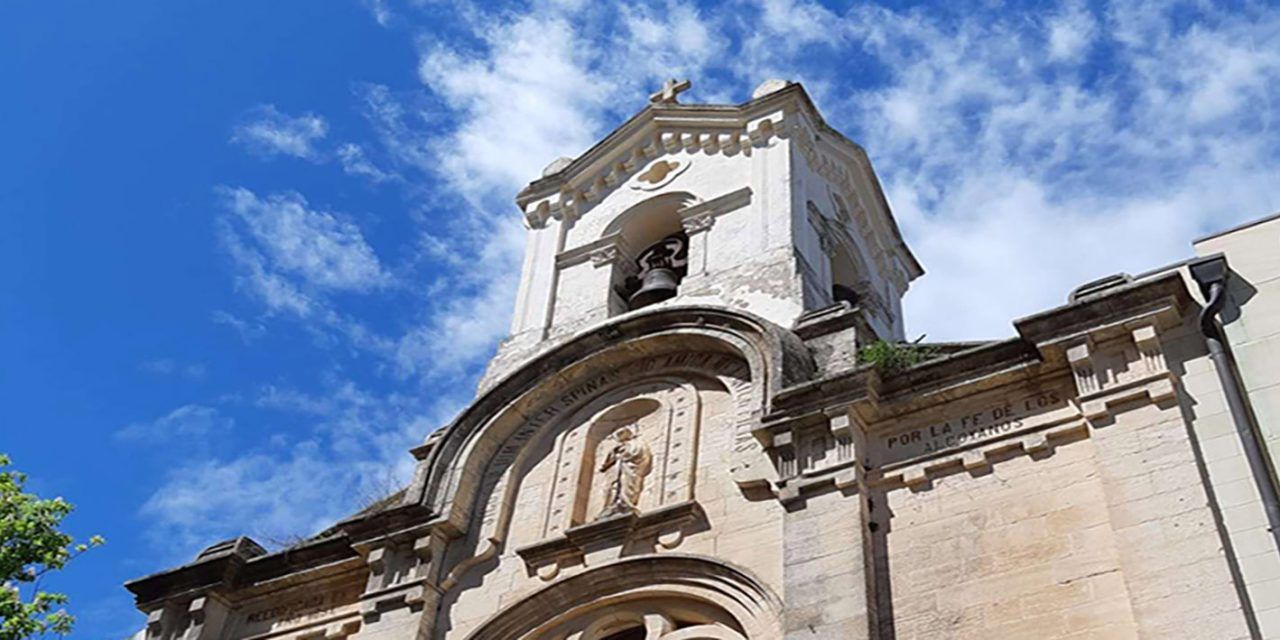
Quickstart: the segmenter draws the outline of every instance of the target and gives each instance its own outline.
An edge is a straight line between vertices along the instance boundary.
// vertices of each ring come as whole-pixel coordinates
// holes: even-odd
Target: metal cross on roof
[[[669,79],[664,82],[661,90],[652,94],[649,99],[651,103],[660,104],[678,104],[678,94],[691,88],[691,81],[687,80],[683,80]]]

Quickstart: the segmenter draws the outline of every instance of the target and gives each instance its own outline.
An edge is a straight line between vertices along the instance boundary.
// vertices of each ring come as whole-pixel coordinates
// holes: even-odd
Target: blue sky
[[[47,583],[71,593],[80,638],[121,638],[142,623],[120,582],[184,561],[208,543],[242,532],[276,545],[322,527],[399,482],[411,465],[407,450],[470,399],[476,375],[506,327],[522,247],[514,193],[558,155],[574,156],[644,105],[647,94],[669,75],[694,79],[685,101],[740,102],[761,79],[803,80],[831,123],[868,148],[910,243],[928,272],[907,297],[908,332],[938,340],[1005,337],[1012,318],[1060,303],[1075,284],[1115,271],[1141,271],[1188,255],[1194,235],[1280,210],[1280,142],[1272,126],[1280,110],[1280,7],[1264,3],[1069,2],[1033,5],[816,2],[781,0],[615,6],[580,1],[480,4],[426,0],[61,2],[9,0],[0,10],[0,339],[0,444],[42,494],[64,496],[78,505],[69,528],[110,541]]]

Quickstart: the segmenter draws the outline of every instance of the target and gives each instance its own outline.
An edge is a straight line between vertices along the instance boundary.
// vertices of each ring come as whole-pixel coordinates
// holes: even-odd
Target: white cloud
[[[248,112],[241,123],[234,127],[231,141],[240,144],[251,152],[265,156],[285,155],[315,161],[320,159],[320,155],[313,145],[327,135],[328,125],[325,118],[309,113],[298,116],[290,116],[281,112],[272,104],[257,106]]]
[[[337,150],[338,157],[345,173],[366,178],[375,183],[382,183],[399,178],[396,174],[381,170],[369,160],[361,146],[353,143],[347,143],[340,146]]]
[[[165,415],[148,422],[133,423],[116,431],[116,437],[128,440],[143,440],[151,442],[179,440],[197,441],[216,434],[230,430],[234,425],[234,420],[220,414],[216,408],[194,404],[189,404],[180,407]]]
[[[632,69],[633,80],[624,84],[629,86],[646,78],[686,78],[699,75],[702,70],[727,52],[729,40],[708,17],[702,14],[694,5],[669,3],[661,6],[644,5],[624,6],[622,12],[624,30],[619,37],[618,49],[624,52],[625,64]],[[707,97],[707,101],[725,101],[725,96]],[[710,88],[699,86],[701,95]]]
[[[237,286],[262,302],[270,312],[286,312],[302,317],[309,316],[315,306],[312,299],[297,286],[286,278],[270,269],[263,254],[249,245],[227,225],[222,234],[223,243],[236,265],[239,272],[236,277]]]
[[[282,274],[287,274],[314,288],[337,291],[367,292],[387,284],[390,276],[383,269],[375,253],[355,224],[334,213],[312,208],[301,195],[294,193],[280,193],[261,198],[247,188],[224,189],[227,206],[243,225],[252,243],[260,252],[257,260]]]
[[[1130,23],[1125,33],[1092,34],[1081,8],[1071,5],[1061,10],[1080,37],[1064,35],[1061,24],[1050,21],[1050,44],[1060,54],[1052,61],[1026,53],[1036,38],[1014,20],[977,15],[952,24],[925,14],[865,9],[854,32],[892,76],[884,85],[860,91],[854,99],[864,105],[862,112],[840,114],[861,132],[911,244],[929,273],[913,287],[906,309],[909,327],[934,339],[964,339],[1008,335],[1013,318],[1063,303],[1071,287],[1116,270],[1143,271],[1189,254],[1189,242],[1198,232],[1271,210],[1276,205],[1265,184],[1280,163],[1276,144],[1258,140],[1257,112],[1244,107],[1246,95],[1275,91],[1277,75],[1270,51],[1246,44],[1275,39],[1275,17],[1259,22],[1223,13],[1204,21],[1216,28],[1160,29]],[[1099,36],[1125,43],[1111,53],[1117,60],[1102,79],[1090,81],[1080,49]],[[1198,63],[1189,58],[1210,50],[1221,52]]]
[[[379,25],[385,27],[389,25],[393,15],[388,4],[387,0],[361,0],[363,4]]]
[[[1048,49],[1049,57],[1054,60],[1074,60],[1085,52],[1091,43],[1096,31],[1096,22],[1082,1],[1066,3],[1059,13],[1048,20]]]
[[[181,472],[172,473],[167,482],[144,503],[140,513],[154,522],[153,536],[170,553],[191,554],[223,537],[244,534],[249,527],[257,537],[282,539],[314,532],[325,522],[335,520],[344,514],[332,506],[342,501],[336,494],[347,489],[334,481],[334,462],[321,456],[314,445],[302,445],[283,455],[272,453],[251,454],[225,461],[210,459],[185,465]]]
[[[462,117],[458,126],[437,149],[436,158],[443,174],[464,195],[480,194],[495,186],[511,189],[537,176],[548,161],[559,155],[573,155],[587,149],[603,126],[601,111],[609,94],[608,78],[594,77],[589,68],[590,43],[583,42],[563,17],[531,14],[504,24],[496,23],[484,36],[487,47],[480,56],[437,44],[428,45],[418,69],[422,81]]]
[[[345,380],[336,380],[322,394],[308,394],[289,388],[265,387],[254,405],[300,417],[310,423],[298,437],[278,433],[229,457],[182,461],[142,506],[139,513],[152,523],[148,530],[161,552],[182,560],[216,540],[248,533],[264,543],[277,544],[318,532],[367,503],[403,486],[412,472],[414,459],[406,452],[426,434],[452,417],[466,398],[446,393],[424,401],[420,395],[376,395]]]

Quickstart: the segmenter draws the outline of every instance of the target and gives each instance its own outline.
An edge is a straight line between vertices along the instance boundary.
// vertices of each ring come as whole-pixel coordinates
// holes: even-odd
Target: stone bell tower
[[[922,269],[903,241],[864,149],[827,125],[800,84],[774,80],[763,83],[748,102],[736,106],[680,104],[676,98],[690,83],[670,81],[650,98],[650,105],[576,159],[559,158],[516,197],[528,227],[526,254],[510,337],[502,345],[482,386],[492,383],[520,363],[591,327],[636,310],[657,305],[709,305],[746,311],[784,327],[796,328],[844,308],[857,309],[858,340],[903,338],[901,298]]]

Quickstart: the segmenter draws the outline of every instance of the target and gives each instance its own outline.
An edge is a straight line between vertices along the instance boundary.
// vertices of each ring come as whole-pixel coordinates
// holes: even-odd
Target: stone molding
[[[773,412],[763,416],[755,435],[783,468],[771,486],[776,497],[785,502],[822,486],[847,487],[855,483],[854,474],[822,468],[805,478],[798,439],[801,431],[825,428],[834,434],[853,429],[860,449],[856,457],[868,468],[870,484],[897,483],[916,487],[931,477],[964,469],[978,474],[995,461],[1019,454],[1037,455],[1051,452],[1056,443],[1089,436],[1091,423],[1109,419],[1116,406],[1132,407],[1135,400],[1159,403],[1175,398],[1174,379],[1166,364],[1159,336],[1164,329],[1179,326],[1190,300],[1183,281],[1176,273],[1143,281],[1016,322],[1023,338],[977,346],[888,376],[868,367],[786,389],[774,399]],[[934,406],[964,407],[965,398],[998,397],[1002,393],[1027,402],[1029,406],[995,430],[974,429],[934,450],[903,448],[912,455],[887,457],[868,442],[891,436],[907,416]]]
[[[571,220],[578,218],[592,205],[600,201],[615,189],[633,179],[642,167],[650,166],[650,162],[667,154],[685,151],[708,154],[750,155],[753,147],[767,145],[772,138],[786,136],[783,113],[779,111],[749,122],[736,118],[727,121],[699,120],[692,130],[688,122],[668,123],[660,119],[651,123],[650,130],[628,151],[619,152],[620,159],[604,166],[589,177],[573,179],[555,192],[524,202],[525,192],[518,198],[528,226],[535,229],[542,228],[552,219]],[[651,190],[660,188],[671,182],[689,166],[688,159],[680,159],[681,165]]]
[[[320,628],[306,631],[297,634],[294,638],[296,640],[343,640],[353,635],[361,629],[361,623],[359,620],[350,620],[331,623]]]
[[[634,248],[628,245],[621,233],[615,232],[560,253],[556,256],[556,269],[563,269],[590,260],[595,267],[609,266],[634,257]],[[726,214],[746,206],[751,203],[752,191],[750,187],[744,187],[717,197],[682,208],[676,212],[680,217],[686,232],[691,236],[710,229],[714,222],[715,217]]]
[[[793,330],[801,339],[808,341],[818,337],[849,328],[856,328],[859,335],[870,336],[875,335],[865,317],[866,311],[845,301],[839,301],[829,306],[807,312],[796,320]]]
[[[620,233],[613,233],[593,241],[571,249],[565,250],[556,256],[556,269],[562,269],[579,264],[589,260],[596,268],[613,264],[621,258],[625,258],[631,254],[631,249]]]
[[[1088,336],[1064,350],[1073,372],[1078,394],[1077,401],[1084,416],[1092,422],[1110,417],[1114,406],[1142,399],[1157,403],[1173,399],[1176,395],[1174,379],[1168,368],[1155,324],[1143,321],[1134,324],[1129,336],[1120,340],[1121,344],[1100,352],[1096,341]],[[1098,361],[1107,356],[1126,367],[1128,376],[1103,375],[1107,363]],[[1133,344],[1134,351],[1130,353],[1126,347]]]
[[[576,526],[551,539],[517,549],[516,553],[523,559],[530,572],[547,582],[558,576],[563,568],[581,563],[587,555],[602,551],[616,558],[629,543],[653,537],[656,545],[664,549],[675,549],[687,534],[697,527],[706,525],[706,517],[701,506],[695,501],[690,500],[639,513],[619,515]]]
[[[735,211],[750,204],[753,193],[751,187],[747,186],[699,203],[683,208],[677,212],[687,233],[691,235],[709,229],[714,223],[715,217]]]
[[[556,611],[569,617],[616,602],[621,598],[632,600],[650,594],[663,597],[686,596],[714,604],[733,616],[751,638],[782,638],[782,600],[758,578],[748,571],[721,560],[699,556],[673,553],[663,553],[625,558],[558,580],[507,606],[497,615],[466,636],[467,640],[507,640],[535,635],[546,622],[546,611]]]
[[[747,313],[714,307],[672,306],[626,315],[585,333],[537,357],[504,378],[462,412],[422,464],[404,500],[434,505],[442,523],[460,532],[465,531],[472,506],[470,492],[459,494],[458,479],[468,475],[463,469],[488,459],[475,451],[473,444],[481,433],[504,423],[502,416],[511,411],[534,411],[532,406],[519,407],[537,400],[528,393],[554,394],[594,375],[589,370],[595,365],[616,372],[619,365],[603,361],[640,348],[649,354],[690,350],[690,340],[700,340],[737,353],[749,364],[753,412],[762,412],[778,389],[808,378],[815,369],[810,354],[794,334]],[[487,437],[506,439],[495,432]],[[679,343],[671,341],[674,336],[682,336]],[[514,423],[501,428],[515,429]]]
[[[568,221],[576,219],[655,159],[669,153],[683,152],[749,156],[754,148],[768,146],[774,138],[789,139],[795,131],[803,130],[811,141],[817,140],[844,159],[813,160],[821,170],[830,173],[830,166],[844,164],[839,184],[847,196],[853,193],[855,171],[873,187],[874,206],[863,206],[859,200],[853,201],[860,211],[857,220],[876,225],[885,236],[878,235],[876,258],[891,252],[902,269],[883,267],[883,277],[894,279],[899,290],[905,290],[905,282],[923,274],[923,270],[904,242],[878,182],[863,149],[826,124],[802,86],[795,84],[737,106],[651,104],[559,171],[530,183],[516,198],[530,228],[543,228],[552,219]],[[884,245],[886,241],[893,245],[891,250]]]
[[[926,485],[931,479],[954,473],[966,472],[976,474],[988,471],[999,461],[1020,455],[1037,455],[1051,453],[1054,447],[1064,443],[1088,437],[1088,427],[1082,419],[1068,419],[1062,424],[1038,427],[1014,436],[981,443],[972,448],[952,453],[885,467],[878,470],[868,481],[870,486],[897,485],[916,488]]]

